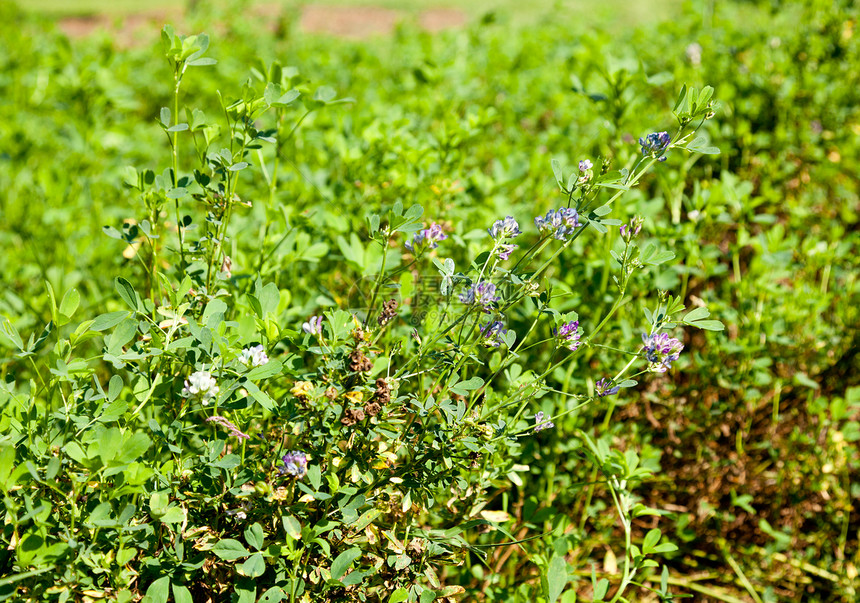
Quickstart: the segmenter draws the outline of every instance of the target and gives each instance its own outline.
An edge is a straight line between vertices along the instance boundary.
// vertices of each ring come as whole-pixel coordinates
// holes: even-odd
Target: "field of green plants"
[[[0,491],[2,495],[0,601],[293,602],[559,601],[854,602],[860,592],[860,199],[860,13],[852,0],[701,1],[635,27],[601,26],[559,2],[522,27],[511,4],[475,17],[463,28],[431,34],[407,23],[385,36],[355,41],[300,32],[295,9],[263,23],[244,2],[196,3],[186,17],[134,46],[109,33],[69,40],[48,18],[0,2]]]

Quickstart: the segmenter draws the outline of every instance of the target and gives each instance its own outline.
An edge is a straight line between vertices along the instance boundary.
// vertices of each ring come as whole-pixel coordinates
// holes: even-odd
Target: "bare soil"
[[[359,7],[312,5],[303,8],[299,21],[299,27],[303,32],[328,34],[350,39],[364,39],[372,36],[390,34],[399,22],[413,18],[408,12],[371,6]],[[182,10],[153,10],[139,12],[123,16],[93,15],[66,17],[58,20],[58,28],[71,38],[87,37],[103,30],[113,36],[119,46],[127,47],[144,43],[167,22],[179,23],[183,17]],[[425,31],[436,32],[465,25],[467,19],[465,13],[456,9],[430,9],[417,14],[417,22]],[[283,9],[276,5],[264,5],[256,9],[257,16],[271,23],[280,15]]]

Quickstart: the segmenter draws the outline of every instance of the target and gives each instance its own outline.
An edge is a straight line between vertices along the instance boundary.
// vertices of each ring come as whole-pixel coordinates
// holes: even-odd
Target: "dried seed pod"
[[[392,299],[383,303],[382,310],[377,320],[379,326],[384,326],[393,319],[396,315],[398,304],[396,300]]]
[[[351,408],[346,410],[344,416],[341,420],[341,423],[346,426],[351,426],[365,419],[365,413],[363,409],[357,408]]]
[[[374,393],[373,400],[382,405],[384,405],[390,402],[390,387],[384,378],[378,378],[376,381],[376,389]]]
[[[361,350],[355,349],[349,356],[350,362],[349,367],[351,372],[367,372],[371,370],[373,365],[372,361],[364,355],[364,354]]]
[[[364,412],[369,416],[376,416],[381,410],[381,405],[376,402],[368,402],[364,407]]]

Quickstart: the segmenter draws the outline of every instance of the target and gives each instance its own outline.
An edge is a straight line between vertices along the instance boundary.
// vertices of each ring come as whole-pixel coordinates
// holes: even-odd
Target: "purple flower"
[[[241,440],[249,440],[250,436],[242,432],[232,423],[224,417],[219,415],[214,415],[207,418],[205,422],[212,422],[222,427],[228,431],[230,436],[236,437]]]
[[[642,151],[642,155],[650,155],[655,157],[659,156],[659,161],[665,161],[665,156],[660,156],[664,152],[667,148],[671,141],[670,135],[666,132],[652,133],[643,138],[639,138],[639,142]]]
[[[578,167],[580,172],[585,172],[592,169],[593,165],[591,161],[587,159],[584,159],[579,162]]]
[[[563,324],[558,328],[554,330],[554,334],[558,340],[558,345],[566,347],[572,351],[576,351],[579,347],[581,345],[579,340],[581,336],[579,332],[579,321],[572,321]]]
[[[315,316],[310,317],[308,321],[302,324],[302,329],[307,333],[313,335],[322,335],[322,325],[323,317],[314,315]]]
[[[279,475],[290,475],[299,478],[303,477],[307,471],[307,457],[305,453],[298,451],[290,451],[282,457],[283,466],[279,468]]]
[[[543,412],[540,411],[535,414],[535,426],[533,430],[534,434],[547,429],[555,427],[554,423],[548,420]]]
[[[488,313],[490,310],[490,305],[494,302],[499,301],[501,297],[495,296],[496,288],[493,283],[486,281],[481,281],[467,288],[459,297],[461,302],[468,305],[478,305],[482,307],[483,311]]]
[[[488,321],[488,323],[480,327],[480,330],[482,338],[482,344],[488,347],[499,347],[504,341],[503,337],[509,331],[504,328],[504,324],[500,321]]]
[[[624,240],[631,239],[640,233],[644,221],[642,217],[638,216],[630,220],[630,224],[624,224],[620,227],[619,231]]]
[[[619,386],[611,387],[612,382],[606,379],[602,379],[597,381],[595,385],[595,392],[598,397],[603,397],[611,395],[617,394],[619,390]]]
[[[496,249],[500,259],[505,260],[509,259],[512,252],[518,248],[518,245],[514,244],[500,244]]]
[[[519,235],[520,233],[518,222],[511,216],[507,216],[504,220],[497,220],[488,230],[492,238],[495,240],[502,238],[513,238]]]
[[[578,212],[573,208],[564,207],[557,210],[549,210],[545,217],[537,216],[534,221],[537,228],[542,234],[552,233],[553,237],[560,240],[567,240],[577,227],[581,225],[578,220]]]
[[[681,351],[683,350],[683,345],[677,338],[671,338],[665,333],[647,335],[643,333],[642,336],[646,360],[650,363],[649,370],[655,372],[664,373],[671,367],[671,363],[678,359]]]
[[[429,228],[421,230],[414,235],[412,242],[406,242],[405,246],[410,252],[419,253],[426,248],[433,249],[438,248],[438,242],[447,239],[447,235],[443,231],[441,226],[437,223],[433,223]]]

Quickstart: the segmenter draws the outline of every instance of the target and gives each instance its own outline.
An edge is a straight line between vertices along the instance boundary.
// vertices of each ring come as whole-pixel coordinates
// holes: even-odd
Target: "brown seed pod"
[[[390,299],[383,303],[382,310],[377,320],[379,326],[384,326],[393,319],[396,315],[398,304],[396,300]]]
[[[357,408],[351,408],[346,410],[344,416],[341,420],[341,423],[346,426],[351,426],[365,419],[365,413],[363,409]]]

